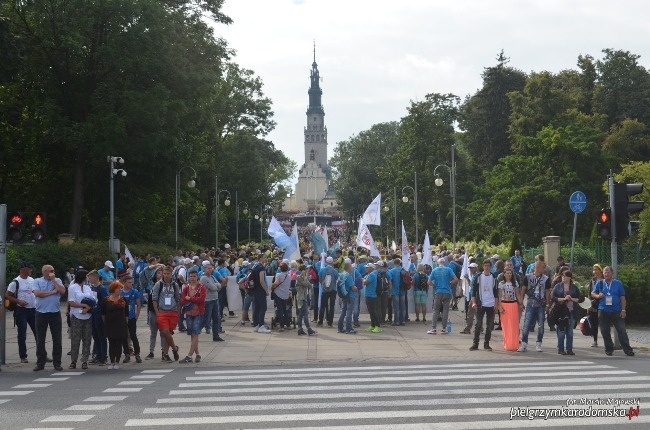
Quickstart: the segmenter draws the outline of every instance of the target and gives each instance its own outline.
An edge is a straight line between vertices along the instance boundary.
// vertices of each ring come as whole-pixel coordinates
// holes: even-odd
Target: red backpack
[[[309,282],[313,285],[317,285],[319,282],[319,277],[317,272],[314,266],[310,266],[308,270],[308,272]]]
[[[400,274],[401,272],[401,282],[402,288],[407,289],[405,290],[410,290],[412,286],[412,278],[408,271],[402,268]]]

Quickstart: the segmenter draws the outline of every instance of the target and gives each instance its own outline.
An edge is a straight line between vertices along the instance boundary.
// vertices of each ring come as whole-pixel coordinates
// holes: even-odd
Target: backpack
[[[180,285],[182,285],[178,278],[180,271],[181,268],[184,267],[183,265],[179,264],[179,265],[175,267],[172,273],[172,280]]]
[[[17,306],[15,302],[10,302],[9,298],[5,297],[4,304],[5,308],[9,311],[14,311],[16,307]],[[16,283],[16,290],[13,297],[17,298],[18,296],[19,285],[20,285],[16,279],[12,281]],[[11,283],[6,287],[8,288]]]
[[[426,274],[422,272],[418,272],[418,284],[417,286],[418,290],[423,291],[428,291],[428,280]]]
[[[318,273],[317,272],[314,266],[310,266],[308,270],[308,274],[309,282],[313,285],[317,285],[319,281]]]
[[[333,281],[333,277],[331,273],[330,272],[329,274],[330,270],[326,269],[322,284],[323,288],[323,292],[327,293],[333,291],[335,285]]]
[[[377,278],[377,292],[378,294],[387,295],[390,289],[389,288],[389,284],[387,276],[385,271],[378,271]]]
[[[337,280],[337,291],[338,297],[344,300],[348,300],[350,293],[350,289],[344,292],[345,288],[345,281],[349,275],[349,274],[346,276],[341,275]]]
[[[591,322],[588,316],[584,316],[586,317],[581,318],[579,323],[579,327],[581,332],[584,336],[592,336],[593,334],[593,328],[591,324]]]
[[[406,290],[410,290],[412,286],[413,281],[411,276],[408,271],[402,268],[400,273],[401,277],[401,282],[402,288]]]
[[[252,293],[255,287],[253,275],[254,269],[259,263],[256,263],[249,271],[246,275],[239,283],[240,287],[247,293]]]

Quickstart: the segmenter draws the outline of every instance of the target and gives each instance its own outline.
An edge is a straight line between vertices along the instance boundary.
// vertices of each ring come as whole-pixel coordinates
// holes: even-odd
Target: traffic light
[[[629,215],[637,213],[642,211],[644,207],[644,201],[629,201],[629,197],[641,193],[643,190],[643,183],[633,183],[629,184],[623,183],[614,183],[614,190],[615,213],[616,229],[616,240],[620,241],[628,237],[630,233],[630,220]]]
[[[45,213],[38,212],[31,215],[31,238],[32,242],[38,244],[46,242],[46,217]]]
[[[13,212],[8,214],[7,225],[8,225],[7,236],[7,241],[10,243],[14,243],[18,244],[23,242],[25,234],[24,227],[25,222],[25,218],[23,214],[19,212]]]
[[[597,221],[597,232],[599,237],[607,240],[611,240],[611,210],[608,208],[604,208],[600,210]]]

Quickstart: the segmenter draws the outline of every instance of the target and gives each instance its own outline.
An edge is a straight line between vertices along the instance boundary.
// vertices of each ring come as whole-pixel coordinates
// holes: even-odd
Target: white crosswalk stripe
[[[212,371],[198,370],[169,392],[169,396],[157,399],[156,406],[143,409],[142,416],[126,420],[126,427],[174,427],[192,425],[223,428],[336,429],[364,430],[387,429],[410,430],[448,428],[459,430],[474,428],[485,429],[554,426],[610,426],[630,423],[646,426],[650,423],[650,416],[642,414],[631,419],[625,416],[631,405],[598,404],[598,399],[637,399],[642,407],[650,395],[650,376],[642,376],[632,371],[619,369],[614,366],[585,361],[563,361],[469,363],[404,366],[356,366],[317,368],[282,368],[245,370],[235,369]],[[529,420],[531,404],[543,414],[558,414]],[[579,403],[584,398],[596,402],[591,405]]]

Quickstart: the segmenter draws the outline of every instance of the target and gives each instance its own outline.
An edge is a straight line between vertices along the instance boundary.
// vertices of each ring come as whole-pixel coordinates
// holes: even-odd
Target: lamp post
[[[238,202],[237,199],[237,190],[236,192],[236,227],[237,231],[236,238],[236,247],[239,248],[238,231],[239,233],[239,217],[240,205],[243,205],[242,204],[246,206],[243,210],[244,215],[247,215],[249,211],[247,202]],[[249,241],[250,239],[250,222],[249,224]]]
[[[406,186],[402,188],[402,193],[403,195],[402,200],[404,203],[408,203],[409,199],[404,193],[404,189],[411,189],[414,195],[414,208],[415,230],[415,241],[416,247],[419,242],[418,216],[418,204],[417,181],[417,172],[415,172],[414,188],[410,186]]]
[[[109,192],[110,207],[109,226],[109,252],[113,258],[115,253],[119,253],[119,249],[116,250],[114,245],[114,177],[119,174],[124,178],[128,173],[123,169],[119,169],[115,168],[115,164],[124,164],[124,160],[122,157],[108,156],[107,160],[110,166],[109,173],[110,171]]]
[[[450,178],[450,195],[452,198],[452,234],[453,248],[456,249],[456,174],[455,151],[455,145],[451,145],[451,167],[443,164],[439,165],[434,168],[434,174],[436,178],[434,182],[436,186],[441,187],[444,182],[436,172],[439,167],[443,167],[449,170]]]
[[[190,166],[184,166],[176,172],[175,195],[175,245],[178,250],[178,208],[180,188],[180,174],[185,168],[191,169],[194,175],[188,182],[187,185],[190,188],[194,188],[196,184],[195,180],[197,176],[195,169]]]
[[[397,239],[396,237],[397,235],[397,223],[396,204],[397,198],[396,187],[394,187],[393,200],[393,205],[394,225],[394,241],[398,240]],[[385,213],[388,213],[390,209],[389,209],[388,205],[385,205],[383,209]]]
[[[216,244],[215,249],[219,249],[218,245],[219,237],[218,233],[219,227],[220,205],[220,197],[221,193],[226,193],[226,198],[224,202],[225,206],[229,207],[231,202],[230,200],[231,196],[229,190],[218,190],[217,184],[219,183],[215,182],[216,214],[215,231],[216,229]]]

